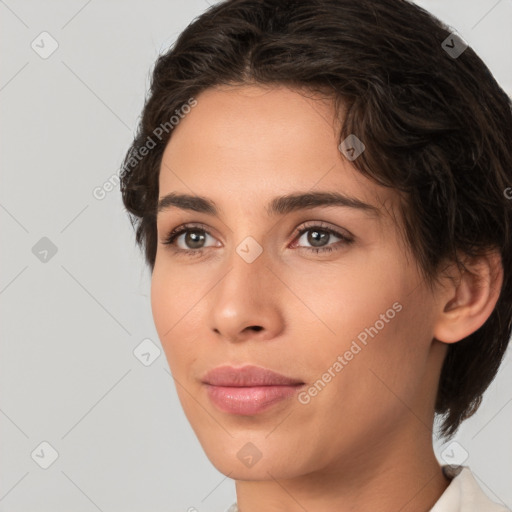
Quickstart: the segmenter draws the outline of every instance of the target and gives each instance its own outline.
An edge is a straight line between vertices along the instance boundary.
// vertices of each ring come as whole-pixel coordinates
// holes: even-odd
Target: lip
[[[238,368],[230,366],[220,366],[206,373],[202,379],[203,383],[215,386],[236,387],[269,386],[286,386],[304,384],[304,382],[297,379],[291,378],[265,368],[251,365],[248,365]]]
[[[275,372],[264,368],[249,365],[239,368],[224,366],[218,367],[206,373],[202,380],[209,398],[215,406],[224,412],[241,415],[253,415],[264,411],[276,404],[294,395],[300,388],[304,386],[304,382]]]

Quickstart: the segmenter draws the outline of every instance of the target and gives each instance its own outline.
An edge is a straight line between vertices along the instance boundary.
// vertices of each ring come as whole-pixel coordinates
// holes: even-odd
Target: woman
[[[505,511],[486,497],[466,465],[437,462],[432,444],[434,414],[443,418],[441,435],[448,438],[477,409],[483,393],[495,376],[508,343],[512,326],[512,203],[504,192],[512,181],[512,117],[510,100],[472,49],[427,12],[403,0],[360,1],[336,0],[229,0],[213,6],[184,30],[173,47],[158,59],[136,139],[125,158],[121,184],[123,199],[152,272],[151,296],[153,316],[186,416],[214,467],[236,481],[237,503],[231,508],[241,512],[378,510],[382,512]]]

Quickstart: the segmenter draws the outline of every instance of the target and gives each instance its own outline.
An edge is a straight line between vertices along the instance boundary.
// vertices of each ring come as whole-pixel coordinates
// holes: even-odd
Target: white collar
[[[442,469],[444,473],[451,481],[449,485],[433,507],[429,512],[510,512],[506,508],[491,501],[483,491],[477,482],[468,466],[459,466],[455,467],[448,465],[443,465]]]
[[[442,468],[443,472],[447,478],[452,480],[434,506],[429,512],[510,512],[508,509],[490,500],[480,487],[476,481],[468,466],[461,466],[453,467],[445,464]],[[225,512],[239,512],[236,502]]]

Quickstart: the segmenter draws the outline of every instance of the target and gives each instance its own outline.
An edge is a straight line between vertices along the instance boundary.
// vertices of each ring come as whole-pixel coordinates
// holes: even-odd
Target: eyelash
[[[191,257],[196,257],[201,256],[206,248],[194,249],[179,249],[174,243],[177,238],[182,234],[191,231],[198,231],[206,234],[212,236],[203,224],[186,224],[176,228],[169,233],[162,243],[170,246],[173,251]],[[294,241],[301,238],[304,233],[315,230],[327,233],[335,236],[341,239],[338,243],[345,245],[350,245],[354,240],[348,236],[344,235],[333,229],[319,223],[305,226],[301,229],[296,231]],[[299,249],[303,249],[317,253],[325,253],[337,250],[328,245],[324,247],[308,247],[300,246]]]

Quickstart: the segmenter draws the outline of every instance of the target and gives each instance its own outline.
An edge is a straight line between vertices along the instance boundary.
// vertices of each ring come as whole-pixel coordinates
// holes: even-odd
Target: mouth
[[[267,369],[254,366],[246,366],[239,368],[224,366],[214,369],[206,374],[202,381],[210,400],[217,408],[223,412],[240,415],[253,415],[267,410],[278,403],[295,395],[299,389],[306,385],[303,381],[285,376]]]

